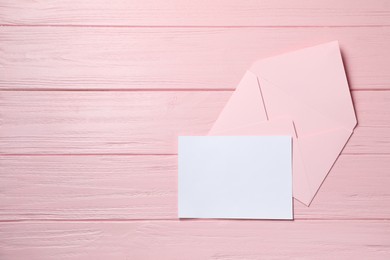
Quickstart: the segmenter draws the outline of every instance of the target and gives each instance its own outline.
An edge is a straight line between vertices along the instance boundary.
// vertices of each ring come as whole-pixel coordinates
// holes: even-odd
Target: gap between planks
[[[1,88],[0,92],[233,92],[236,88],[221,88],[217,89],[213,88],[184,88],[186,89],[180,88],[137,88],[129,89],[119,88],[115,89],[115,88],[110,89],[88,88],[82,89],[84,88],[57,88],[53,89],[49,88]],[[351,92],[365,92],[384,91],[382,92],[390,91],[390,85],[389,88],[383,88],[363,89],[365,88],[351,90]]]
[[[170,28],[183,28],[194,29],[198,28],[223,29],[258,28],[295,28],[383,28],[390,27],[390,25],[300,25],[302,26],[296,25],[240,25],[236,26],[232,25],[178,25],[102,25],[84,24],[80,25],[72,24],[0,24],[0,27],[42,27],[65,28],[63,27],[72,28]]]
[[[14,157],[51,157],[72,156],[90,156],[88,157],[95,156],[152,156],[150,157],[157,156],[177,156],[177,153],[154,153],[156,154],[148,153],[89,153],[91,154],[85,153],[55,153],[51,154],[49,153],[45,154],[31,153],[32,154],[26,153],[25,154],[19,153],[14,154],[10,153],[0,153],[0,157],[7,157],[5,156]],[[373,156],[386,155],[390,155],[390,153],[351,153],[347,152],[349,153],[343,153],[339,155],[348,156],[357,156],[355,155],[364,156]]]
[[[373,221],[383,221],[383,223],[390,222],[390,218],[296,218],[292,220],[280,220],[258,219],[195,219],[197,218],[189,219],[170,218],[164,219],[152,219],[142,218],[140,219],[26,219],[4,220],[0,220],[0,226],[2,222],[3,223],[43,223],[41,222],[50,223],[60,222],[79,223],[100,223],[98,222],[107,223],[123,223],[151,222],[155,223],[174,222],[182,222],[205,223],[212,222],[214,223],[219,221],[224,222],[261,222],[265,223],[270,222],[302,222],[306,221],[315,222],[323,222],[321,221],[331,222],[336,221],[334,222],[346,221],[350,222]]]

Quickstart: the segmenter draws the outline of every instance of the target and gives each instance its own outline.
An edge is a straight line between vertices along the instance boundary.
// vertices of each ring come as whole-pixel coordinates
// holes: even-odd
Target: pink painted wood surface
[[[386,0],[358,1],[320,0],[283,1],[279,0],[207,1],[176,0],[160,1],[85,0],[14,1],[2,0],[0,4],[0,135],[0,259],[212,259],[216,260],[265,259],[390,259],[390,174],[390,2]],[[276,221],[176,220],[176,135],[181,134],[205,134],[248,67],[255,59],[335,39],[340,41],[358,118],[359,125],[310,208],[294,203],[296,220],[292,222]]]
[[[184,89],[234,89],[246,70],[257,59],[299,48],[339,39],[352,89],[390,89],[390,51],[387,51],[390,40],[390,27],[326,27],[314,28],[310,27],[288,28],[281,27],[271,28],[115,28],[67,27],[0,27],[0,75],[0,89]]]
[[[1,156],[0,161],[3,171],[0,187],[2,193],[0,221],[22,220],[115,220],[156,219],[177,220],[177,157],[173,155],[148,156],[102,155],[87,156]],[[359,219],[388,219],[390,215],[390,173],[390,155],[342,155],[325,181],[311,206],[307,207],[295,200],[294,207],[294,217],[299,220],[312,219],[344,220]]]
[[[1,254],[4,259],[30,259],[34,260],[57,259],[145,259],[196,260],[201,259],[222,260],[243,259],[247,260],[270,259],[344,259],[348,260],[363,259],[387,260],[389,256],[390,244],[390,224],[388,220],[364,221],[357,220],[339,221],[326,220],[304,221],[228,221],[224,220],[214,221],[176,221],[92,222],[57,222],[3,223],[0,227],[0,236],[4,238],[0,243],[1,249]]]
[[[298,1],[268,0],[213,0],[209,1],[175,0],[158,1],[148,0],[139,1],[135,0],[111,0],[109,4],[104,0],[86,0],[82,1],[70,0],[31,1],[26,0],[2,0],[0,6],[0,21],[4,24],[53,25],[100,25],[123,26],[333,26],[390,25],[390,3],[386,0],[330,0],[324,1],[302,0]]]
[[[22,91],[2,91],[0,95],[0,109],[2,117],[2,126],[0,130],[0,154],[113,154],[176,154],[177,135],[201,135],[206,134],[231,94],[231,91],[108,91]],[[344,151],[348,154],[363,153],[390,154],[390,91],[354,91],[353,96],[359,124]]]

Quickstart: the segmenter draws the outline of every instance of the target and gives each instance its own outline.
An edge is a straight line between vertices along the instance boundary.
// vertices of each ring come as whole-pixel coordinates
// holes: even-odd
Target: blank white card
[[[290,136],[180,136],[179,140],[178,159],[179,168],[178,195],[179,218],[226,218],[249,219],[293,219],[292,202],[292,142]]]

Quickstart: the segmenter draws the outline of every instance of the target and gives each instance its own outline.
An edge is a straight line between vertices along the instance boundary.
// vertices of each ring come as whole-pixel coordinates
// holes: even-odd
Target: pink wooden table
[[[52,0],[46,1],[16,0],[0,0],[0,259],[212,259],[216,260],[257,259],[390,259],[390,2],[386,0],[307,0],[293,1],[271,0],[210,1],[172,0],[163,1],[145,0]],[[288,50],[339,39],[346,66],[359,123],[356,130],[310,208],[295,202],[295,221],[177,220],[177,178],[176,135],[181,134],[202,134],[206,133],[248,66],[256,59]]]

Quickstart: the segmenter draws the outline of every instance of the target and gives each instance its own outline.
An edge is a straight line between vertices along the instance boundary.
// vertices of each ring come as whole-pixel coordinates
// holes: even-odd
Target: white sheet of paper
[[[179,178],[178,183],[179,187],[178,198],[179,218],[226,218],[249,219],[293,219],[292,200],[292,147],[291,136],[180,136],[178,150]]]

